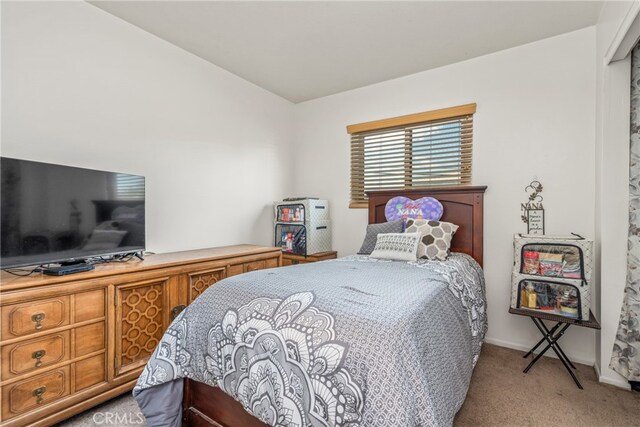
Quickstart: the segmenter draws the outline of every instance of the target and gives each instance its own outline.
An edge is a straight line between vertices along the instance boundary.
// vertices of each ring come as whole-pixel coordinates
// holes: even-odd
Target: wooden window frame
[[[346,126],[347,132],[352,136],[351,143],[357,138],[352,135],[368,132],[383,131],[387,129],[401,131],[403,127],[407,127],[404,138],[405,142],[404,175],[403,186],[397,189],[405,189],[412,188],[413,170],[412,148],[413,140],[412,130],[408,127],[423,124],[428,125],[431,123],[443,120],[470,117],[474,115],[478,106],[474,103],[407,115],[350,125]],[[351,175],[350,184],[350,208],[367,208],[368,204],[366,200],[366,194],[364,200],[353,200],[354,190],[354,166],[353,161],[354,155],[353,144],[350,150],[351,154],[351,160],[350,171]],[[456,184],[462,186],[471,184],[469,183]],[[429,187],[429,185],[424,185],[419,188]],[[470,140],[472,143],[472,129]],[[469,163],[471,166],[471,160],[469,156]]]

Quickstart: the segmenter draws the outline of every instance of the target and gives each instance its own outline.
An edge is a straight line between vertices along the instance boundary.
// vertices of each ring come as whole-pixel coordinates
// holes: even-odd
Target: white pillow
[[[384,233],[378,234],[376,243],[374,249],[370,255],[371,258],[384,259],[402,261],[417,261],[417,251],[421,236],[421,233],[417,232],[415,233]]]

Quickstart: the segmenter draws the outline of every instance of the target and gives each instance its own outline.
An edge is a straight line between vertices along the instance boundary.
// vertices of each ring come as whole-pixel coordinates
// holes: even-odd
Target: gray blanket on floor
[[[450,426],[455,414],[463,403],[486,329],[486,300],[482,270],[472,257],[453,253],[446,262],[422,261],[414,263],[375,260],[365,256],[353,256],[330,261],[253,272],[226,279],[212,286],[183,311],[168,329],[144,370],[134,390],[134,395],[150,426],[179,426],[183,378],[190,378],[220,388],[240,402],[246,410],[270,425],[287,426]]]

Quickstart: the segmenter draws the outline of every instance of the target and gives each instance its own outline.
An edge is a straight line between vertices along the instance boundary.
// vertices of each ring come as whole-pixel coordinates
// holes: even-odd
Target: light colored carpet
[[[543,357],[526,375],[522,371],[529,361],[522,358],[523,352],[485,344],[474,372],[466,401],[454,421],[455,427],[478,426],[556,426],[605,427],[640,426],[640,393],[627,391],[611,386],[598,383],[593,367],[577,364],[577,375],[585,390],[578,389],[558,359]],[[102,405],[59,424],[60,427],[80,427],[100,425],[132,425],[145,426],[138,422],[139,410],[131,395],[127,393]],[[109,413],[114,421],[125,416],[127,421],[118,423],[107,423],[105,418]]]
[[[130,392],[128,392],[91,409],[66,420],[56,425],[56,427],[92,427],[96,426],[119,427],[129,426],[132,427],[147,427],[144,418]]]
[[[526,375],[522,371],[532,358],[523,359],[523,352],[485,344],[474,372],[466,401],[454,420],[454,425],[458,427],[467,426],[598,426],[640,426],[640,393],[628,391],[612,386],[599,383],[593,368],[585,365],[577,364],[577,376],[585,390],[578,389],[560,361],[554,358],[542,357]]]

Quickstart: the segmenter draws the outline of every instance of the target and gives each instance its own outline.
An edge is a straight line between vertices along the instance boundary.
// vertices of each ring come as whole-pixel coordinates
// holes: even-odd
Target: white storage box
[[[328,201],[317,199],[297,199],[278,202],[274,202],[274,245],[281,247],[284,251],[306,256],[313,254],[332,250],[331,225]]]
[[[274,203],[274,217],[276,222],[295,222],[314,223],[317,221],[330,221],[329,205],[327,200],[313,199],[296,199],[298,200],[279,201]]]
[[[545,236],[516,234],[514,238],[514,267],[512,275],[512,286],[511,307],[545,311],[550,313],[584,320],[588,320],[591,303],[591,286],[593,263],[593,241],[576,235],[568,236]]]

